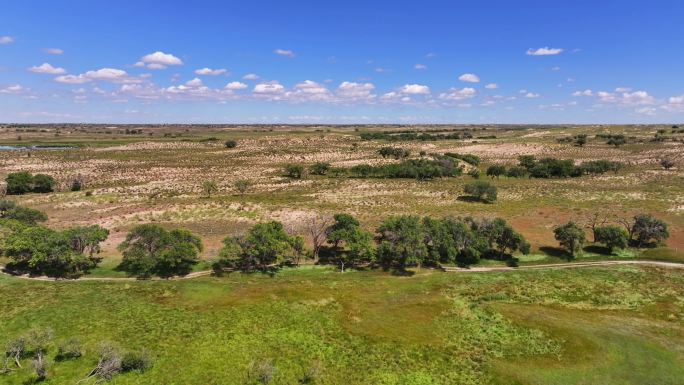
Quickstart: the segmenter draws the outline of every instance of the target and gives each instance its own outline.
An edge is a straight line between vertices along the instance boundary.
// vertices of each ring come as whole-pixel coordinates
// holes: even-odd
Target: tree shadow
[[[415,275],[415,272],[403,269],[399,269],[395,268],[390,270],[390,274],[394,276],[409,277]]]
[[[610,249],[604,246],[594,245],[589,245],[583,248],[584,253],[585,252],[604,255],[610,255],[612,254]]]
[[[547,255],[558,258],[568,260],[568,261],[573,259],[573,256],[565,250],[561,248],[548,246],[543,246],[538,249],[542,252]]]
[[[463,196],[458,196],[456,199],[459,201],[471,203],[486,203],[486,202],[474,196],[466,195],[461,195]]]

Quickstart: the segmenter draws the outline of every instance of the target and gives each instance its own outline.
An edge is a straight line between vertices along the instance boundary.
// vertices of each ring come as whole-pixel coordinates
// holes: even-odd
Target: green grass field
[[[684,277],[681,272],[652,268],[621,267],[477,274],[459,274],[422,270],[412,277],[399,277],[372,271],[339,273],[332,269],[315,267],[282,271],[274,277],[238,274],[184,281],[111,282],[35,282],[0,275],[0,340],[7,340],[37,328],[53,328],[57,341],[78,336],[87,346],[84,358],[53,363],[46,384],[72,384],[84,377],[95,364],[97,343],[106,339],[128,349],[148,348],[155,358],[155,367],[144,373],[129,373],[115,377],[114,384],[248,384],[250,363],[272,362],[276,370],[272,384],[297,384],[312,366],[319,368],[317,384],[680,384],[684,375]],[[1,384],[25,384],[33,382],[27,361],[24,369],[0,376]],[[54,345],[48,356],[55,355]]]

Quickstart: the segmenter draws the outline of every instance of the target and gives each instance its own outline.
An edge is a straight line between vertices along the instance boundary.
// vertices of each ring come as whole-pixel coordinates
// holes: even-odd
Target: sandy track
[[[618,261],[606,261],[584,262],[553,264],[532,265],[515,267],[478,267],[472,268],[442,267],[441,269],[446,272],[467,273],[490,272],[498,272],[528,270],[560,269],[586,267],[622,265],[642,265],[659,267],[684,269],[684,263],[678,263],[641,260],[622,260]],[[37,277],[33,277],[26,275],[13,275],[8,273],[4,270],[4,266],[0,265],[0,270],[3,274],[22,279],[42,281],[74,282],[103,281],[101,282],[120,281],[138,281],[141,279],[129,277],[82,277],[75,279],[52,278],[44,276]],[[187,275],[183,276],[167,278],[151,278],[146,280],[161,281],[191,279],[206,276],[213,274],[213,270],[206,270],[191,273]]]

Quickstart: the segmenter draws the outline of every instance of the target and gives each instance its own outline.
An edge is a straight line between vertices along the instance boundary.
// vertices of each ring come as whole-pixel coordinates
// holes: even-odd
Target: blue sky
[[[4,1],[0,13],[0,122],[203,123],[663,123],[684,121],[684,41],[681,25],[684,1],[581,0],[453,1],[227,1],[125,1],[72,1]]]

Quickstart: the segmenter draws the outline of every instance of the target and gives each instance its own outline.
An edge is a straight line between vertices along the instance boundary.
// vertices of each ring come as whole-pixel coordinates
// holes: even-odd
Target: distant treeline
[[[360,138],[367,141],[370,140],[404,141],[429,141],[450,140],[469,139],[473,138],[472,133],[466,131],[462,132],[458,132],[438,134],[428,133],[406,132],[364,132],[360,134]]]

